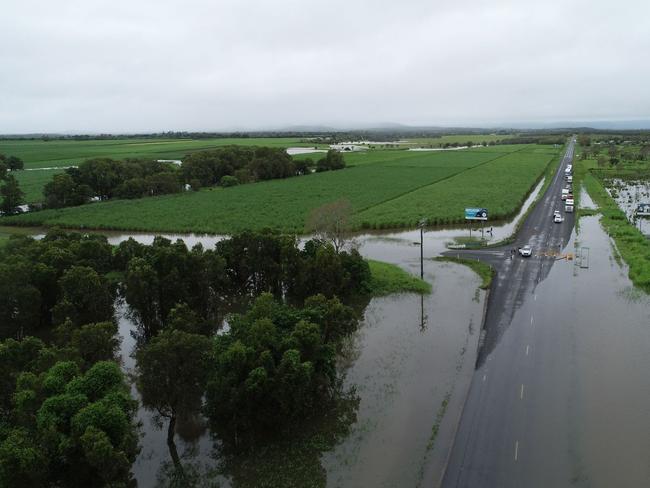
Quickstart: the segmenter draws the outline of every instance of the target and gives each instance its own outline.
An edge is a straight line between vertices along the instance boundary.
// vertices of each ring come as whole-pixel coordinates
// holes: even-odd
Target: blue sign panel
[[[636,215],[643,216],[650,216],[650,203],[638,203],[636,211]]]
[[[487,209],[483,208],[465,208],[465,220],[488,220],[488,213]]]

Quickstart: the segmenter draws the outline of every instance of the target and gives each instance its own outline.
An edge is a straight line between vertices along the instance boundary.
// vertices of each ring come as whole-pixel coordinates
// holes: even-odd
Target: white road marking
[[[534,301],[536,301],[536,293],[534,296]]]
[[[529,352],[529,345],[527,345],[526,348],[526,356],[528,356]]]
[[[531,319],[530,322],[532,326],[533,323],[533,317],[531,314]]]
[[[517,440],[515,443],[515,447],[514,460],[517,461],[518,459],[518,448],[519,444]]]
[[[524,384],[521,385],[520,395],[520,399],[523,400],[524,390]]]
[[[483,377],[483,382],[487,381],[486,380],[487,375],[485,373]]]

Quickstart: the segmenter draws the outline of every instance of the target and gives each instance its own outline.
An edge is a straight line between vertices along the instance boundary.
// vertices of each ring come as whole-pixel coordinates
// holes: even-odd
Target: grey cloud
[[[64,1],[8,0],[2,5],[3,27],[0,31],[0,133],[76,130],[123,132],[167,130],[226,130],[236,128],[272,128],[301,124],[350,124],[392,122],[426,125],[469,125],[650,117],[650,95],[646,87],[650,69],[645,59],[650,46],[647,24],[650,3],[628,0],[619,2],[547,0],[439,1],[248,0],[188,1]]]

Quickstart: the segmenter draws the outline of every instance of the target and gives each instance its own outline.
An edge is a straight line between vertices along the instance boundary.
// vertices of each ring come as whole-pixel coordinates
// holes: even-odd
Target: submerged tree
[[[155,411],[161,426],[161,418],[169,419],[167,441],[173,462],[180,469],[181,465],[174,439],[176,423],[179,416],[189,416],[200,411],[208,373],[209,359],[212,343],[210,339],[202,335],[189,333],[178,330],[164,330],[136,353],[138,376],[137,386],[142,396],[142,402],[145,407]]]

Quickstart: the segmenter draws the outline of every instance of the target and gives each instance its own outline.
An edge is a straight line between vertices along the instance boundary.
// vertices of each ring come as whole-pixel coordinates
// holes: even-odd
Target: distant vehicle
[[[573,179],[572,175],[569,175],[567,176],[567,180],[570,184],[573,180]]]
[[[572,213],[574,210],[574,206],[572,205],[567,205],[569,204],[565,205],[565,212],[570,213]]]
[[[561,223],[565,220],[564,219],[561,215],[557,214],[555,215],[554,216],[554,220],[553,218],[554,223]]]
[[[565,201],[565,205],[569,205],[573,206],[574,204],[574,198],[573,200],[572,195],[568,195],[567,199]]]
[[[553,216],[558,215],[560,215],[560,211],[559,210],[555,210],[553,213]]]
[[[523,257],[530,257],[532,254],[532,250],[531,246],[527,245],[524,246],[518,249],[519,254]]]

